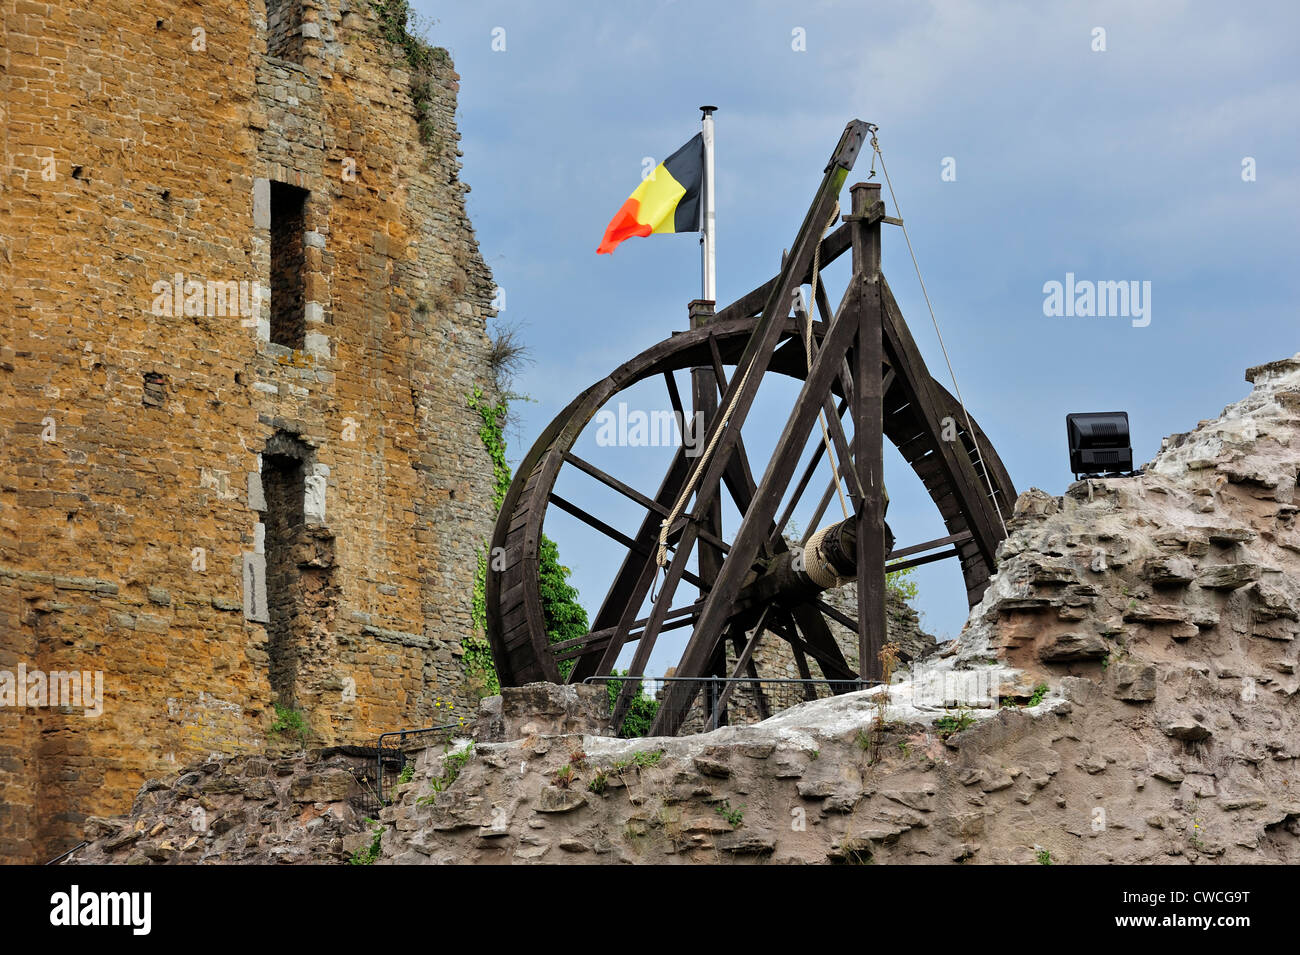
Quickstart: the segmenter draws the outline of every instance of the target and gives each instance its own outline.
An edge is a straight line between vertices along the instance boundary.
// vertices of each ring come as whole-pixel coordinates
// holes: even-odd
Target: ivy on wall
[[[422,20],[406,0],[371,0],[371,6],[378,18],[380,35],[400,49],[404,55],[410,70],[410,86],[421,143],[427,146],[437,141],[439,131],[434,115],[434,67],[450,62],[449,54],[444,48],[435,46],[423,36],[430,24]]]
[[[543,534],[539,552],[539,591],[548,638],[552,644],[583,636],[588,632],[589,624],[586,612],[578,601],[578,591],[569,581],[571,570],[560,563],[557,545]],[[462,641],[463,651],[462,666],[471,685],[483,697],[501,692],[486,631],[486,582],[490,556],[485,549],[479,552],[472,602],[474,633]],[[512,472],[506,460],[504,428],[508,413],[508,398],[502,397],[494,402],[485,397],[477,387],[467,400],[468,406],[480,415],[479,436],[493,463],[493,512],[499,512],[512,479]],[[566,677],[573,666],[571,660],[560,665],[561,676]]]

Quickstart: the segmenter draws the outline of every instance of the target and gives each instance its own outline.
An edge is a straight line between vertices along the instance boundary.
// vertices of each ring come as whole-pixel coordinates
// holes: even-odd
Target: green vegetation
[[[549,641],[552,645],[584,636],[589,630],[588,618],[585,610],[578,601],[578,590],[569,583],[570,569],[559,562],[557,545],[543,534],[539,549],[539,590],[545,626]],[[567,679],[575,662],[570,660],[561,662],[559,668],[562,678]]]
[[[430,781],[431,793],[417,800],[418,805],[427,805],[432,803],[438,794],[445,791],[456,781],[464,767],[472,758],[474,750],[474,745],[471,741],[465,749],[458,752],[449,754],[444,757],[444,771],[441,776],[435,778]]]
[[[1050,851],[1046,849],[1040,849],[1036,854],[1037,861],[1041,865],[1052,865],[1053,863]]]
[[[918,596],[918,586],[914,578],[914,568],[908,568],[886,574],[886,589],[909,604],[913,602]]]
[[[1005,707],[1021,708],[1022,706],[1027,707],[1034,707],[1041,703],[1046,696],[1050,689],[1046,683],[1039,683],[1034,687],[1033,692],[1029,700],[1023,704],[1019,703],[1015,698],[1009,697],[1000,698],[999,705]]]
[[[662,749],[657,751],[641,751],[634,753],[630,759],[617,761],[613,764],[612,769],[615,773],[620,773],[630,768],[642,769],[657,766],[665,753]]]
[[[648,736],[659,706],[659,701],[643,695],[641,681],[637,680],[632,690],[633,695],[631,704],[618,735],[624,738],[634,738]],[[612,714],[619,694],[626,681],[622,680],[611,680],[606,683]],[[615,677],[627,676],[627,671],[614,670],[611,675]]]
[[[312,737],[313,733],[305,715],[299,710],[285,706],[278,702],[274,704],[275,719],[269,729],[269,733],[288,738],[296,739],[301,745],[305,745]]]
[[[408,783],[412,780],[414,773],[414,763],[407,761],[398,777],[399,784],[404,784]]]
[[[574,775],[573,766],[566,764],[556,771],[552,778],[552,784],[558,787],[566,789],[570,786],[574,779]]]
[[[381,853],[381,846],[384,829],[383,825],[375,822],[375,820],[367,818],[366,822],[373,825],[372,829],[373,835],[371,843],[366,847],[357,849],[349,860],[349,865],[371,865],[378,859]]]
[[[593,793],[599,795],[603,794],[608,789],[608,775],[603,771],[598,771],[588,785],[588,790]]]
[[[737,829],[743,824],[743,814],[744,804],[736,808],[731,807],[729,801],[725,801],[719,805],[715,807],[715,811],[720,815],[730,824],[733,829]]]
[[[975,723],[975,719],[967,710],[963,709],[956,714],[948,714],[935,720],[934,726],[940,737],[945,740],[955,734],[963,731]]]
[[[449,62],[449,55],[444,48],[434,46],[425,35],[434,22],[425,20],[411,8],[408,0],[371,0],[371,7],[378,16],[381,36],[402,50],[410,70],[410,86],[421,143],[429,146],[438,141],[438,129],[433,116],[434,82],[433,69]]]
[[[467,400],[468,407],[478,413],[482,422],[478,433],[493,463],[494,490],[493,497],[494,511],[499,510],[507,492],[512,478],[511,470],[506,459],[506,443],[503,430],[509,413],[509,398],[503,397],[495,402],[487,401],[480,388],[476,387]]]
[[[554,644],[586,635],[589,627],[586,611],[578,601],[578,590],[569,583],[570,569],[560,563],[557,545],[543,534],[539,550],[539,589],[548,639]],[[463,639],[462,667],[470,683],[484,697],[501,692],[486,631],[486,584],[490,556],[485,549],[479,553],[471,608],[475,632]],[[512,472],[506,460],[506,444],[504,430],[509,410],[509,396],[504,396],[494,402],[487,400],[478,387],[467,399],[467,405],[479,415],[482,422],[478,434],[492,461],[494,485],[493,496],[494,510],[499,511],[512,480]],[[561,675],[566,678],[574,665],[571,660],[560,664]]]

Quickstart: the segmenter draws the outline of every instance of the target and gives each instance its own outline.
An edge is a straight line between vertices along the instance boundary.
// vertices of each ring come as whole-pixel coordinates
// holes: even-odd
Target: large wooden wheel
[[[561,680],[562,663],[570,683],[610,673],[625,646],[635,644],[630,673],[641,676],[660,633],[690,627],[677,677],[725,675],[727,643],[735,647],[740,671],[764,631],[789,642],[803,673],[814,660],[828,679],[842,682],[874,677],[884,633],[884,572],[947,557],[958,558],[970,605],[977,603],[993,571],[996,546],[1005,534],[1000,515],[1016,497],[1011,481],[987,438],[948,391],[930,377],[879,267],[879,226],[885,219],[876,186],[855,185],[853,215],[823,240],[815,223],[826,223],[866,130],[857,120],[846,129],[781,274],[715,314],[710,302],[692,302],[691,328],[642,352],[581,393],[546,427],[518,467],[494,529],[487,593],[488,632],[502,685]],[[714,452],[698,459],[679,446],[658,485],[616,477],[608,465],[584,459],[575,451],[601,409],[656,378],[679,422],[702,414]],[[560,512],[614,541],[622,553],[587,636],[552,645],[546,630],[538,576],[543,527]],[[880,458],[883,439],[891,441],[924,485],[949,532],[940,539],[895,549],[887,526]],[[761,384],[779,376],[799,383],[799,395],[762,473],[756,471],[741,431]],[[625,532],[591,511],[588,501],[565,499],[556,490],[565,469],[576,469],[632,503],[642,516],[637,529]],[[814,258],[822,266],[852,248],[854,267],[848,289],[833,315],[822,284],[817,286],[817,321],[804,314],[795,290],[813,277]],[[660,707],[654,732],[676,733],[698,688],[674,682]],[[849,578],[859,583],[857,618],[828,604],[823,591]],[[861,675],[849,667],[828,622],[846,625],[859,634]],[[828,441],[853,513],[837,523],[825,516],[834,495]],[[661,571],[655,560],[659,534],[690,480],[693,486],[667,536],[671,561]],[[821,494],[802,541],[793,547],[788,536],[790,518]],[[742,518],[723,528],[724,498]],[[672,601],[683,580],[698,596]],[[616,721],[630,701],[630,685],[620,697]],[[804,338],[811,324],[812,367]],[[659,576],[663,577],[656,600],[647,600]]]

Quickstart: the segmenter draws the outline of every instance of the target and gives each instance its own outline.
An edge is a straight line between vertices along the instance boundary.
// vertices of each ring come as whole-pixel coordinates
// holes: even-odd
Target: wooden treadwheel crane
[[[787,641],[804,676],[814,660],[829,681],[858,680],[831,633],[829,619],[856,631],[863,679],[880,679],[879,653],[886,640],[885,573],[950,556],[959,560],[970,606],[979,602],[995,566],[995,549],[1006,534],[1000,511],[1015,499],[1014,487],[990,442],[953,396],[931,377],[880,269],[881,223],[902,224],[886,216],[878,182],[853,185],[851,211],[837,228],[823,235],[858,154],[874,126],[854,119],[841,136],[779,275],[718,311],[710,301],[690,305],[691,328],[650,347],[580,394],[546,427],[522,461],[503,502],[490,545],[501,569],[487,574],[487,629],[502,685],[561,681],[561,663],[572,661],[568,683],[609,674],[627,644],[636,644],[628,674],[641,677],[662,632],[690,627],[676,677],[726,676],[726,645],[735,647],[739,676],[764,631]],[[693,460],[683,442],[653,494],[638,489],[574,453],[579,438],[603,406],[636,384],[661,376],[678,420],[689,421],[674,372],[690,372],[692,408],[708,428],[700,445],[713,451]],[[546,631],[538,579],[543,526],[554,507],[614,540],[624,553],[586,636],[552,645]],[[895,550],[884,519],[883,442],[889,439],[925,485],[946,524],[946,537]],[[741,430],[764,378],[776,374],[803,383],[762,475],[753,471]],[[579,470],[635,504],[645,515],[631,536],[555,492],[557,477],[565,467]],[[850,518],[817,530],[837,486],[832,479],[799,546],[791,547],[785,532],[825,455],[852,507]],[[679,730],[700,687],[688,681],[668,683],[651,733],[670,736]],[[834,312],[818,272],[846,252],[851,253],[851,279]],[[823,591],[849,578],[857,583],[857,617],[828,605]],[[662,524],[678,511],[666,534],[669,554],[659,591],[646,606],[661,569],[656,558]],[[732,534],[723,534],[722,494],[726,493],[742,518]],[[804,313],[800,286],[814,284],[817,319]],[[697,589],[699,598],[674,608],[673,597],[683,581]],[[614,710],[619,726],[636,687],[628,682]],[[821,415],[827,438],[808,445]],[[831,684],[841,691],[861,684]]]

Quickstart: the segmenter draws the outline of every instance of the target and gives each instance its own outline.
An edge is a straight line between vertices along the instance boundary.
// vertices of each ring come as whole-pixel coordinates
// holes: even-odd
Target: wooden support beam
[[[889,553],[887,559],[892,560],[910,556],[915,554],[922,553],[947,544],[958,544],[970,539],[972,535],[968,530],[960,533],[893,550]]]
[[[710,540],[721,540],[723,534],[721,498],[716,498],[704,513],[698,530],[702,541],[697,557],[697,572],[705,589],[712,589],[721,567],[726,548],[711,544]],[[699,429],[699,433],[693,435],[694,447],[703,450],[700,444],[717,414],[719,388],[715,368],[697,367],[691,371],[693,413],[691,427]],[[690,329],[705,327],[714,320],[714,302],[697,299],[688,305]],[[716,367],[720,365],[720,357],[715,339],[710,335],[710,344]]]
[[[592,464],[571,452],[565,452],[564,460],[585,473],[651,511],[664,517],[668,517],[669,509]]]
[[[855,401],[854,465],[864,488],[858,513],[857,554],[859,670],[865,679],[882,680],[881,652],[887,638],[885,603],[885,552],[883,456],[883,351],[879,221],[865,219],[880,203],[880,183],[857,183],[851,188],[852,204],[853,281],[862,288],[862,306],[857,315],[857,333],[852,364]]]
[[[953,548],[935,553],[900,561],[885,566],[886,573],[891,573],[953,557],[960,557],[961,553],[957,548]]]

